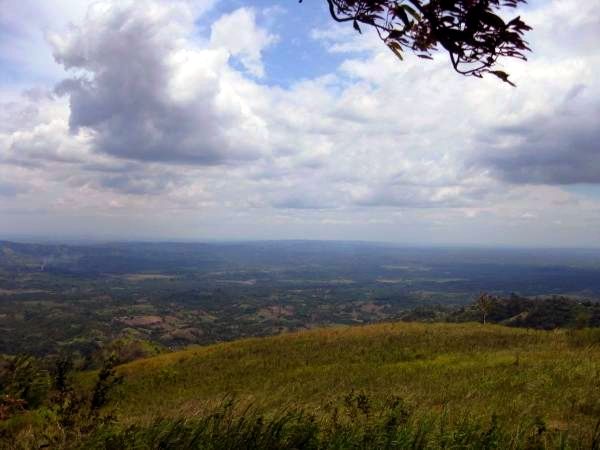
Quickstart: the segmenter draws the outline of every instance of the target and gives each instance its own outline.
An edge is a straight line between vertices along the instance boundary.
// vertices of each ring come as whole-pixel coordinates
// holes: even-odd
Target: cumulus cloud
[[[3,150],[0,154],[0,162],[4,162],[25,167],[43,167],[49,163],[72,163],[84,161],[88,154],[85,134],[74,136],[70,135],[67,122],[69,112],[66,103],[59,101],[46,90],[38,88],[27,90],[16,97],[5,105],[3,121],[0,130],[0,144]]]
[[[56,34],[51,37],[56,60],[75,75],[63,81],[56,89],[59,94],[68,95],[70,103],[70,127],[73,132],[83,129],[91,131],[94,151],[126,159],[201,164],[217,164],[235,160],[253,159],[259,155],[264,126],[237,93],[236,82],[240,81],[228,66],[229,52],[221,47],[201,47],[189,41],[195,18],[184,2],[159,3],[151,1],[104,2],[93,3],[82,26],[72,28],[67,34]],[[243,56],[249,54],[249,47],[236,50]],[[256,27],[250,31],[258,34]]]
[[[558,109],[542,114],[536,114],[518,121],[490,128],[479,134],[476,143],[479,151],[473,163],[490,170],[493,175],[511,183],[546,184],[564,185],[582,183],[600,183],[600,103],[600,99],[592,95],[592,101],[587,100],[586,89],[582,86],[576,86]]]
[[[69,138],[67,128],[62,120],[55,120],[48,123],[39,124],[30,130],[15,132],[12,137],[12,142],[9,150],[12,155],[11,162],[26,164],[33,162],[40,164],[51,161],[65,163],[71,163],[82,162],[82,157],[86,154],[82,151],[83,141]]]
[[[256,77],[263,77],[265,73],[261,54],[264,48],[272,44],[277,40],[276,36],[257,26],[256,21],[256,14],[253,9],[245,8],[241,8],[229,14],[224,15],[211,26],[211,45],[217,48],[225,48],[234,56],[238,58],[246,70]]]
[[[8,133],[20,130],[29,126],[36,121],[39,112],[37,107],[30,103],[22,104],[22,102],[16,101],[0,103],[0,131],[4,133]]]

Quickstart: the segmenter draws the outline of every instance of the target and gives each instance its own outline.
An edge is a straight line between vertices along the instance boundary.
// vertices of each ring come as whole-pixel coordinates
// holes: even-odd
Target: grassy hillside
[[[540,331],[470,323],[447,324],[390,323],[377,325],[328,328],[193,348],[136,361],[116,367],[106,366],[99,372],[79,373],[72,388],[65,379],[53,374],[53,387],[37,408],[18,413],[22,405],[8,397],[0,402],[0,449],[31,448],[165,449],[296,448],[308,449],[343,448],[587,449],[600,449],[600,329]],[[22,373],[30,373],[26,360],[21,360]],[[124,382],[109,388],[121,375]]]
[[[354,327],[337,327],[196,348],[129,363],[119,369],[126,380],[113,397],[118,418],[125,423],[147,422],[157,417],[177,417],[195,415],[209,404],[218,402],[226,394],[233,394],[240,402],[249,402],[267,411],[301,407],[324,414],[343,402],[344,397],[353,391],[363,393],[376,405],[396,395],[417,415],[445,412],[457,419],[466,415],[488,420],[493,413],[507,426],[516,426],[524,421],[543,420],[548,427],[561,430],[572,429],[591,431],[600,415],[600,335],[597,330],[545,332],[475,324],[426,324],[396,323]]]

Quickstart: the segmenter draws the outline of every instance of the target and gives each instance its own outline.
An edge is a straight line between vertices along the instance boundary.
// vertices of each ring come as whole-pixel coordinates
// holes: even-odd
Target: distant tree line
[[[510,326],[550,330],[558,328],[595,328],[600,327],[600,303],[590,300],[580,300],[562,296],[555,296],[543,298],[532,298],[520,296],[514,293],[504,298],[487,293],[481,293],[470,305],[456,309],[441,306],[420,308],[405,312],[400,316],[401,320],[438,322],[442,321],[455,322],[475,322],[500,324]]]

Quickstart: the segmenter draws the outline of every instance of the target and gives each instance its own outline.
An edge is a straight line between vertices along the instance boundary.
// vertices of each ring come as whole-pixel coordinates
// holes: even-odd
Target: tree
[[[92,393],[90,404],[90,415],[96,415],[108,400],[108,394],[113,388],[122,382],[123,377],[116,374],[116,369],[117,357],[113,354],[106,359],[98,373],[98,377]]]
[[[459,74],[481,78],[484,74],[489,73],[514,86],[507,73],[495,67],[500,57],[509,57],[526,60],[526,54],[530,49],[524,38],[524,33],[532,29],[518,16],[506,22],[498,15],[502,9],[515,8],[527,0],[326,0],[332,17],[336,22],[351,22],[358,32],[362,32],[361,25],[366,25],[374,28],[383,42],[402,60],[405,50],[411,50],[420,58],[431,59],[432,53],[441,47],[448,52],[453,67]]]
[[[496,299],[492,296],[486,293],[481,293],[476,301],[476,305],[482,314],[482,323],[486,325],[486,320],[487,316],[490,312],[493,306],[493,304]]]

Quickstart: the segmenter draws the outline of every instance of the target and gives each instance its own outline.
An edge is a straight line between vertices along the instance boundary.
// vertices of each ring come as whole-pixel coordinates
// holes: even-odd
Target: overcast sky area
[[[491,76],[481,80],[457,75],[442,51],[431,62],[408,56],[402,63],[370,33],[356,34],[351,25],[341,26],[330,20],[324,0],[151,0],[0,0],[0,237],[128,239],[340,239],[388,241],[410,244],[454,244],[600,247],[600,0],[533,0],[518,12],[535,29],[526,36],[533,50],[529,62],[504,61],[516,89]]]

